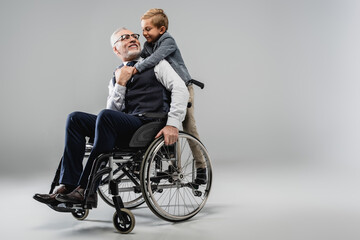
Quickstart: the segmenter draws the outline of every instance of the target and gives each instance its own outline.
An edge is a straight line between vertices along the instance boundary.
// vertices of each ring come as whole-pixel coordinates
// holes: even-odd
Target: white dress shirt
[[[171,66],[166,60],[161,60],[154,68],[154,72],[157,79],[167,90],[171,92],[171,99],[170,110],[168,114],[167,125],[173,126],[180,129],[181,124],[185,117],[186,113],[189,96],[188,90],[184,82]],[[115,87],[111,78],[108,86],[109,90],[109,94],[107,100],[107,109],[119,111],[123,110],[124,106],[125,100],[126,87],[115,83]],[[126,62],[123,63],[126,65]]]

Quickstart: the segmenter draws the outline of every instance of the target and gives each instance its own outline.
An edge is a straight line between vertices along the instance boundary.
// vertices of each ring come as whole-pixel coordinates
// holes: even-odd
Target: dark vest
[[[128,81],[126,85],[125,104],[124,112],[132,115],[136,115],[144,113],[150,113],[169,112],[170,108],[171,96],[170,92],[158,81],[156,77],[154,72],[154,68],[151,68],[144,71],[133,76],[133,78]]]

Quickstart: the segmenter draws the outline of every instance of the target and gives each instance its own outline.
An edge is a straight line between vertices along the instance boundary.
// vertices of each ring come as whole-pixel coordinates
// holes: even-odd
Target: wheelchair
[[[177,142],[172,145],[165,145],[163,137],[155,139],[155,135],[165,126],[164,116],[155,113],[150,113],[143,116],[159,119],[145,124],[135,132],[127,146],[116,148],[112,152],[100,154],[94,161],[86,190],[84,194],[84,200],[81,204],[61,203],[55,206],[47,205],[58,212],[70,212],[77,220],[85,220],[90,210],[97,207],[97,195],[109,205],[115,208],[113,219],[114,227],[121,233],[130,233],[135,225],[135,218],[130,209],[134,209],[145,202],[152,212],[160,218],[172,222],[180,222],[191,218],[201,211],[209,197],[212,181],[212,169],[209,155],[205,147],[200,140],[180,130]],[[55,187],[59,185],[61,160],[49,192],[53,193]],[[88,157],[92,147],[92,142],[87,141],[84,161]],[[196,161],[200,161],[205,168],[205,172],[197,173]],[[197,149],[201,154],[201,159],[194,158],[192,149]],[[94,195],[96,201],[89,201],[90,198],[94,199]]]

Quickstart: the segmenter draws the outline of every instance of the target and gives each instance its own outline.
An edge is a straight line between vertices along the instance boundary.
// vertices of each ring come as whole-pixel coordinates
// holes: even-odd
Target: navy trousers
[[[65,147],[62,162],[59,182],[62,184],[69,185],[75,187],[80,185],[82,188],[86,188],[93,163],[95,159],[99,154],[110,151],[117,145],[128,143],[134,133],[144,122],[140,118],[121,112],[106,109],[102,111],[96,116],[96,115],[81,112],[74,112],[68,115],[66,126]],[[93,147],[85,167],[83,169],[83,161],[85,150],[86,141],[85,137],[94,138],[94,142]]]

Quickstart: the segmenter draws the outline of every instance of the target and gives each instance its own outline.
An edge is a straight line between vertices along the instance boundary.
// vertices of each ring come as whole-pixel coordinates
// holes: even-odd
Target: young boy
[[[166,15],[162,9],[149,9],[141,18],[141,24],[143,31],[143,36],[146,38],[141,55],[141,57],[146,58],[142,62],[135,65],[135,69],[139,72],[141,72],[158,64],[161,60],[166,59],[181,78],[187,83],[191,78],[183,60],[180,52],[173,37],[167,32],[168,26],[168,19]]]
[[[158,64],[161,60],[166,59],[177,73],[184,81],[186,85],[191,78],[183,60],[180,52],[173,37],[167,32],[168,28],[168,18],[162,9],[149,9],[141,18],[141,26],[143,30],[143,36],[146,38],[141,55],[144,60],[135,64],[134,74],[137,72],[141,72]],[[188,88],[190,95],[189,102],[191,103],[190,108],[187,109],[187,114],[183,123],[183,128],[185,132],[191,134],[199,139],[199,135],[196,128],[194,113],[194,95],[193,86],[190,84]],[[205,166],[204,160],[201,153],[189,142],[191,148],[196,161],[197,173],[197,180],[200,185],[206,183]]]

